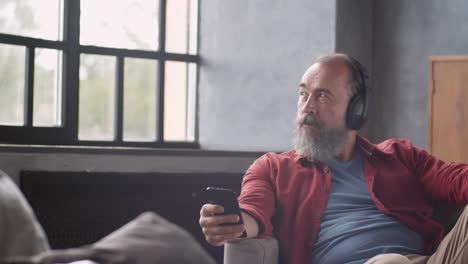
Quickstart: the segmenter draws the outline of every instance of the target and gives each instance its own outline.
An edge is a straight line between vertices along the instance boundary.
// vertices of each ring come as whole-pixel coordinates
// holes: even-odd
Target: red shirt
[[[255,218],[262,228],[260,238],[273,233],[279,242],[281,263],[296,264],[310,264],[312,249],[319,231],[322,216],[324,212],[330,188],[331,176],[330,170],[325,163],[318,161],[310,161],[293,150],[281,154],[267,153],[253,163],[244,176],[239,201],[241,209]],[[358,136],[357,143],[362,150],[364,163],[364,176],[371,196],[379,210],[398,219],[423,236],[428,241],[427,254],[432,253],[443,238],[445,231],[439,223],[432,219],[433,213],[432,201],[442,201],[452,205],[462,205],[468,203],[468,164],[447,164],[437,159],[426,152],[413,146],[409,141],[397,139],[388,140],[376,145]]]

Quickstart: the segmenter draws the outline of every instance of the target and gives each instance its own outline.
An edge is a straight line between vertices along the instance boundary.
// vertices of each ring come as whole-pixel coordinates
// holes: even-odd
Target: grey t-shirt
[[[357,147],[351,160],[346,162],[326,161],[330,168],[332,175],[330,193],[318,236],[313,251],[313,264],[325,263],[330,264],[361,264],[376,255],[385,253],[412,254],[424,254],[425,242],[421,235],[412,230],[396,218],[383,214],[376,206],[370,195],[364,180],[363,169],[363,163],[360,152]]]

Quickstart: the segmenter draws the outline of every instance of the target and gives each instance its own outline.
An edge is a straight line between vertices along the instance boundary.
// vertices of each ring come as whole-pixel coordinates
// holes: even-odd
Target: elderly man
[[[367,72],[361,64],[345,54],[331,54],[320,57],[307,69],[299,85],[295,146],[294,150],[279,154],[268,153],[256,160],[244,175],[239,201],[244,225],[221,225],[225,223],[235,223],[239,220],[237,215],[221,215],[223,209],[220,205],[206,204],[201,209],[200,224],[208,242],[214,245],[221,245],[228,241],[241,239],[243,235],[251,238],[262,237],[273,233],[279,242],[281,262],[291,264],[348,263],[468,263],[468,210],[464,212],[450,234],[445,234],[442,226],[433,219],[434,210],[432,206],[434,201],[461,206],[468,203],[468,164],[448,164],[413,146],[408,140],[392,139],[375,145],[356,133],[366,120],[368,101]]]

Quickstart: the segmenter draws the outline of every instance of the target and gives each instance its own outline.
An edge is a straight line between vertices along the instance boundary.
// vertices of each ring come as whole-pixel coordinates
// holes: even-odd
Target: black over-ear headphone
[[[363,126],[367,119],[368,101],[368,86],[367,81],[368,77],[368,73],[365,67],[359,62],[355,58],[350,57],[350,68],[352,76],[353,81],[357,82],[357,90],[350,100],[347,108],[346,117],[346,126],[350,129],[355,130],[359,130]]]

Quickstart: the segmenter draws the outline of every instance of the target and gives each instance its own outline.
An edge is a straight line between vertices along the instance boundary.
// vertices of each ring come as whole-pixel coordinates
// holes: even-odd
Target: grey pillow
[[[33,211],[25,198],[16,185],[4,172],[0,171],[0,261],[16,255],[31,256],[46,251],[49,247],[46,236]]]
[[[215,261],[203,249],[188,232],[158,215],[151,212],[147,212],[142,214],[122,227],[93,244],[77,248],[48,251],[32,257],[18,257],[10,259],[10,264],[41,264],[68,263],[72,261],[83,260],[91,260],[97,263],[118,264],[152,264],[156,263],[161,264],[215,264]],[[71,264],[93,264],[93,262],[86,261]]]

